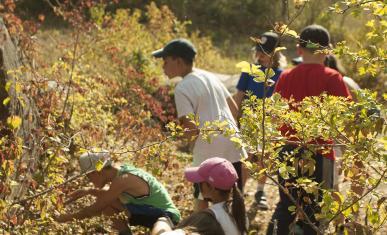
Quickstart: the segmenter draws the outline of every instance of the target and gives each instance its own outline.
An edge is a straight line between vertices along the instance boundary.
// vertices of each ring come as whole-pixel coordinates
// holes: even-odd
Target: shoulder
[[[183,78],[177,85],[175,89],[176,90],[183,89],[187,87],[189,87],[196,84],[201,83],[201,79],[202,75],[197,72],[192,72],[183,77]]]
[[[140,169],[133,166],[127,165],[123,165],[120,167],[119,174],[119,175],[113,179],[112,183],[116,183],[120,184],[122,183],[126,184],[130,183],[134,183],[138,181],[142,181],[144,180],[143,177],[140,176],[148,173]]]
[[[279,75],[279,81],[283,82],[284,80],[288,79],[288,76],[289,78],[292,74],[297,73],[296,68],[289,68],[291,69],[282,70]]]

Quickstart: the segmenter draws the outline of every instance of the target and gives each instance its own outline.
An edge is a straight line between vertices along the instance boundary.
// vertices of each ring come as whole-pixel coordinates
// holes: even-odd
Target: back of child
[[[223,158],[213,157],[215,158],[210,158],[202,162],[199,167],[186,168],[185,175],[188,181],[199,184],[201,193],[205,199],[210,201],[214,204],[209,209],[213,214],[223,229],[226,235],[239,235],[247,233],[247,225],[246,212],[243,198],[236,184],[238,177],[237,173],[231,162]],[[232,198],[231,203],[229,200],[231,196]]]
[[[335,96],[350,97],[350,93],[343,81],[342,75],[338,72],[324,65],[325,55],[322,50],[328,48],[330,44],[330,36],[328,31],[323,27],[319,25],[311,25],[304,28],[300,35],[297,51],[303,57],[303,62],[295,67],[282,73],[279,80],[276,85],[275,89],[282,97],[293,101],[290,103],[294,108],[297,102],[302,101],[305,97],[318,96],[324,93]],[[312,175],[304,175],[299,171],[296,176],[289,179],[283,179],[278,173],[278,178],[281,185],[297,200],[306,197],[311,197],[304,190],[291,187],[292,183],[300,177],[305,177],[312,178],[326,188],[333,188],[334,180],[334,153],[332,149],[323,152],[313,151],[304,146],[299,146],[292,144],[288,144],[281,147],[278,155],[279,161],[284,161],[285,157],[290,154],[297,158],[301,156],[305,153],[311,153],[315,161],[315,169]],[[294,205],[285,191],[280,190],[280,199],[273,214],[271,222],[268,227],[267,234],[272,235],[275,221],[277,221],[277,234],[288,234],[292,232],[289,227],[295,223],[296,215],[289,212],[288,208]],[[319,211],[318,201],[313,199],[310,204],[306,204],[301,200],[301,205],[309,218],[316,226],[319,226],[319,222],[314,214]],[[292,135],[297,131],[284,124],[281,129],[282,135],[291,140],[299,140]],[[304,234],[317,234],[308,223],[301,219],[296,222],[302,228]],[[327,144],[331,144],[332,140],[324,141],[316,138],[315,142],[322,145]]]

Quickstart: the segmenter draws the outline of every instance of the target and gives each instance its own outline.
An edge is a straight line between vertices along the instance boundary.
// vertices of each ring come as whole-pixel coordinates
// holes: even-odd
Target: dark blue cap
[[[175,39],[167,43],[165,47],[158,50],[152,52],[152,55],[157,58],[163,58],[167,56],[175,56],[187,59],[192,60],[194,59],[197,52],[195,47],[194,46],[189,40],[181,38],[177,39]]]

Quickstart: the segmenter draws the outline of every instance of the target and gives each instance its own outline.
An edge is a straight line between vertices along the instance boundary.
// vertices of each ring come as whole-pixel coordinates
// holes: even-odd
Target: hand
[[[72,202],[89,194],[90,194],[90,190],[88,189],[79,189],[81,190],[77,190],[71,193],[66,197],[70,198],[64,203],[66,204]]]
[[[63,215],[56,216],[55,215],[54,220],[60,223],[63,223],[71,220],[72,219],[71,215],[67,214],[61,214]]]

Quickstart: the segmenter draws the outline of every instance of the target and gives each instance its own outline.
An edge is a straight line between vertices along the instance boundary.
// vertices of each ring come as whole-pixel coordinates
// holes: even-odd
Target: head
[[[81,155],[79,159],[80,168],[82,173],[86,174],[89,179],[93,184],[97,188],[102,188],[108,183],[108,179],[106,176],[106,171],[112,167],[112,161],[109,152],[104,150],[97,152],[87,152]]]
[[[298,52],[303,58],[306,63],[307,57],[311,57],[317,59],[322,59],[322,63],[325,58],[325,54],[319,53],[317,52],[324,49],[329,48],[330,42],[330,35],[328,31],[323,26],[314,24],[315,25],[310,25],[306,27],[301,31],[299,39],[298,48]]]
[[[281,67],[286,67],[286,58],[284,62],[284,57],[281,52],[274,52],[276,47],[280,46],[279,38],[277,34],[273,32],[266,32],[262,34],[260,38],[260,42],[256,44],[254,48],[254,60],[261,65],[268,67],[278,68]],[[270,58],[273,56],[273,59]],[[270,62],[272,62],[271,66]]]
[[[214,234],[221,235],[225,234],[221,226],[214,216],[208,211],[203,210],[205,211],[202,211],[196,212],[187,218],[180,222],[177,228],[182,228],[187,232],[192,233],[196,233],[202,235],[212,235]]]
[[[326,66],[335,70],[339,72],[340,72],[343,76],[346,72],[344,68],[340,62],[335,55],[331,54],[329,55],[327,55],[324,62],[325,66]]]
[[[192,70],[194,60],[197,53],[196,49],[192,43],[186,39],[175,39],[167,43],[165,47],[155,51],[151,54],[156,58],[162,58],[164,63],[163,66],[164,73],[170,78],[173,78],[179,76],[184,76]]]
[[[238,175],[232,163],[225,159],[216,157],[205,160],[201,163],[199,167],[193,167],[185,169],[185,176],[188,181],[195,183],[199,183],[201,192],[204,198],[214,201],[215,198],[223,198],[226,202],[232,194],[231,214],[235,220],[239,230],[243,233],[246,229],[245,207],[243,198],[237,186]]]

